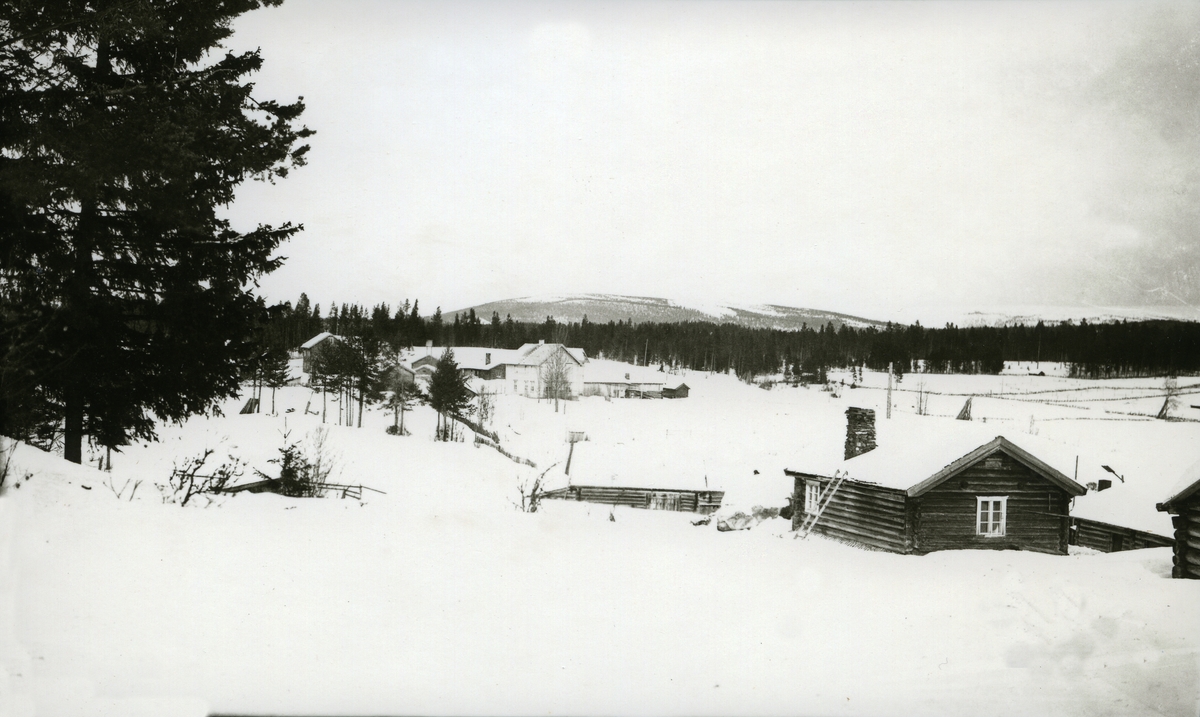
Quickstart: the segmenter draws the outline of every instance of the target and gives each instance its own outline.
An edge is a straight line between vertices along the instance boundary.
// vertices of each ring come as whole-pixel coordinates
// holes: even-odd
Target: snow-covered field
[[[1016,552],[958,551],[915,557],[865,551],[822,539],[794,540],[782,518],[731,533],[692,524],[696,515],[547,501],[537,513],[519,512],[520,491],[544,471],[550,487],[564,483],[569,431],[587,433],[573,456],[570,481],[726,490],[723,513],[783,505],[792,485],[782,471],[840,459],[848,405],[877,409],[881,445],[897,427],[935,432],[967,429],[952,418],[972,395],[972,430],[1025,436],[1046,446],[1050,464],[1082,483],[1113,477],[1099,466],[1108,464],[1126,479],[1108,491],[1077,498],[1076,513],[1169,535],[1170,518],[1153,509],[1200,453],[1200,422],[1152,420],[1164,401],[1162,380],[1087,381],[1028,375],[1015,367],[1004,376],[907,375],[893,392],[892,423],[886,417],[886,376],[869,373],[859,388],[751,387],[725,375],[686,374],[692,396],[682,400],[581,399],[562,406],[500,395],[492,425],[505,449],[537,468],[512,461],[485,445],[434,443],[434,414],[422,407],[405,417],[411,436],[387,436],[391,413],[367,410],[362,429],[326,424],[340,483],[370,486],[362,500],[241,494],[181,507],[164,503],[159,489],[173,466],[212,447],[214,463],[232,456],[267,474],[285,439],[309,441],[321,419],[305,412],[307,389],[286,388],[276,395],[277,416],[236,414],[241,402],[228,402],[223,416],[162,427],[160,443],[134,446],[115,456],[112,473],[69,464],[27,446],[17,447],[0,513],[0,715],[42,715],[259,713],[264,714],[589,714],[1196,715],[1200,705],[1200,583],[1170,579],[1171,553],[1166,548],[1103,555],[1082,550],[1065,557]],[[1180,378],[1177,418],[1200,418],[1193,379]]]

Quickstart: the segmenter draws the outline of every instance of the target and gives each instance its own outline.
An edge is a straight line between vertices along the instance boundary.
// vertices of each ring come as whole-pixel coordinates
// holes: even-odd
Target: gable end
[[[1085,488],[1045,463],[1001,436],[998,437],[953,462],[933,475],[908,489],[907,494],[912,497],[920,496],[991,455],[1001,451],[1042,477],[1072,495],[1082,495],[1087,492]]]

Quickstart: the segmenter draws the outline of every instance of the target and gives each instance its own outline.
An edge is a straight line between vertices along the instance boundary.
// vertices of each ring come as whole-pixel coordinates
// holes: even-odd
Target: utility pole
[[[887,399],[886,412],[886,418],[891,419],[892,403],[893,377],[893,364],[889,361],[888,372]]]

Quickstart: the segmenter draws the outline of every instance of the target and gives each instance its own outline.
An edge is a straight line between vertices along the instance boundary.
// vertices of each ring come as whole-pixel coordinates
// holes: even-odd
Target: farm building
[[[564,447],[564,470],[556,470],[547,476],[544,498],[577,501],[650,509],[706,513],[710,513],[720,508],[725,492],[721,485],[726,469],[693,456],[684,455],[658,443],[639,444],[635,441],[607,444],[584,441]]]
[[[610,398],[661,397],[666,375],[654,369],[608,360],[590,360],[584,370],[582,396],[601,396]]]
[[[876,447],[874,411],[852,407],[846,411],[848,424],[844,458],[838,465],[806,470],[784,470],[794,478],[794,528],[890,552],[922,554],[945,549],[1018,549],[1066,555],[1068,549],[1070,502],[1087,489],[1003,435],[986,440],[974,425],[954,427],[951,422],[928,419],[899,428],[901,421],[891,422],[884,446]]]
[[[341,338],[329,332],[321,332],[300,346],[299,351],[302,361],[302,370],[306,373],[310,373],[312,360],[328,341],[335,340],[341,340]]]
[[[582,349],[541,342],[537,344],[526,344],[518,349],[500,349],[484,347],[450,347],[460,370],[486,382],[494,393],[509,393],[536,398],[545,397],[548,373],[555,367],[562,371],[564,382],[571,397],[583,394],[583,366],[588,361]],[[437,362],[447,348],[427,345],[403,356],[401,363],[411,366],[417,377],[426,379],[435,371]]]
[[[1119,475],[1115,468],[1131,461],[1128,457],[1109,453],[1093,453],[1080,460],[1078,482],[1088,487],[1088,492],[1074,501],[1071,512],[1071,544],[1103,552],[1110,552],[1157,547],[1170,547],[1173,543],[1169,516],[1155,510],[1155,504],[1171,489],[1175,476],[1157,471],[1150,472],[1134,463],[1130,468],[1133,473]]]
[[[677,377],[669,377],[662,387],[662,396],[665,398],[687,398],[690,389],[687,384]]]
[[[1158,511],[1170,514],[1174,528],[1172,577],[1181,578],[1200,579],[1200,461],[1185,472],[1171,493],[1169,498],[1156,506]]]

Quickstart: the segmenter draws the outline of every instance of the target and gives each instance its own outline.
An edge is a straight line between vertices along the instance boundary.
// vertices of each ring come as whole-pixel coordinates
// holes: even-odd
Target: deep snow
[[[129,447],[109,475],[20,445],[0,508],[0,627],[0,714],[409,713],[456,714],[1196,714],[1200,703],[1200,584],[1170,578],[1169,549],[1061,556],[966,550],[913,557],[866,551],[822,539],[794,540],[784,519],[766,520],[750,530],[722,533],[688,515],[546,500],[536,514],[518,512],[519,489],[540,474],[562,482],[569,430],[586,432],[571,474],[599,471],[620,482],[707,481],[728,492],[723,512],[782,505],[791,487],[782,469],[841,456],[847,405],[873,407],[885,422],[886,376],[869,373],[862,388],[756,388],[726,376],[687,374],[692,397],[674,401],[581,399],[556,413],[551,403],[501,396],[492,425],[506,450],[537,463],[533,469],[482,445],[432,442],[434,415],[424,407],[405,417],[411,437],[385,435],[391,414],[367,410],[363,429],[326,425],[340,468],[335,480],[385,491],[355,499],[300,500],[246,493],[184,508],[163,504],[158,489],[173,465],[210,447],[268,473],[284,437],[301,441],[320,426],[320,417],[302,414],[309,391],[285,388],[275,396],[279,415],[239,415],[232,400],[222,416],[162,427],[160,443]],[[1088,382],[1053,377],[906,376],[893,393],[893,420],[948,430],[966,395],[973,395],[974,430],[1022,433],[1080,459],[1079,482],[1110,476],[1098,466],[1107,462],[1127,479],[1110,491],[1077,499],[1078,512],[1093,498],[1098,512],[1169,535],[1170,520],[1153,509],[1200,453],[1200,423],[1157,421],[1137,415],[1161,381]],[[929,416],[916,416],[918,387],[927,392]]]

